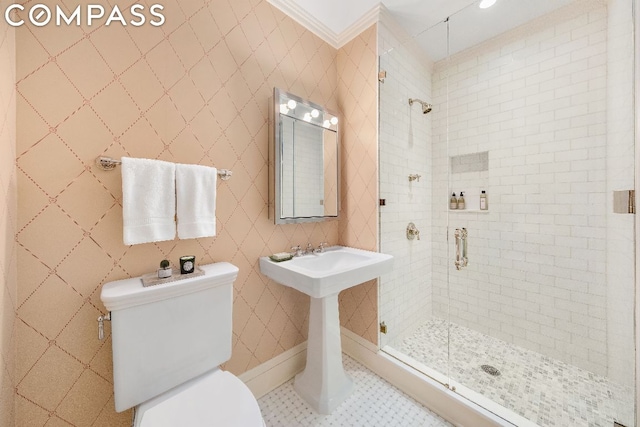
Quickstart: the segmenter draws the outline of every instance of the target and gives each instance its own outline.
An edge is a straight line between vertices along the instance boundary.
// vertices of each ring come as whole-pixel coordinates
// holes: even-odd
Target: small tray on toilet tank
[[[172,274],[172,276],[165,278],[158,278],[156,273],[149,273],[141,276],[141,280],[144,288],[146,287],[158,285],[177,281],[190,278],[201,276],[205,274],[204,270],[200,269],[199,267],[195,267],[193,273],[184,274],[176,273]]]

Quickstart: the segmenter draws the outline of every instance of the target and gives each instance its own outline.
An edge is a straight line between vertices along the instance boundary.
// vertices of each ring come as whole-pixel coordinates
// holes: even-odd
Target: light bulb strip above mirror
[[[335,115],[326,111],[323,107],[316,105],[308,101],[302,100],[295,96],[281,91],[279,102],[279,112],[284,115],[323,127],[327,129],[335,130],[338,123],[338,117]]]

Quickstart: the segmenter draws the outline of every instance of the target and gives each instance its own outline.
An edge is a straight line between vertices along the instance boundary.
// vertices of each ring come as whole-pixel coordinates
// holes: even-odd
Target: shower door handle
[[[468,262],[467,253],[467,239],[468,233],[466,229],[467,228],[455,229],[455,244],[456,248],[455,259],[454,265],[455,264],[457,270],[467,266]]]

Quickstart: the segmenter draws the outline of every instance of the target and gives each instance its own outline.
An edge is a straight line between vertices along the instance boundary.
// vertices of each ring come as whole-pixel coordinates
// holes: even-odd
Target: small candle
[[[181,274],[189,274],[194,272],[195,266],[195,256],[184,256],[180,257],[180,264]]]

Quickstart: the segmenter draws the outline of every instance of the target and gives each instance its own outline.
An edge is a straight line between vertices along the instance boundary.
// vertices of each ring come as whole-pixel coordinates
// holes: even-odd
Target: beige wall
[[[15,240],[17,209],[15,158],[16,149],[15,90],[15,31],[2,20],[0,24],[0,200],[0,338],[0,426],[13,426],[15,418],[15,323],[15,314],[17,293],[16,270],[16,249]]]
[[[375,176],[375,83],[366,82],[360,93],[353,92],[362,77],[370,78],[375,66],[375,28],[338,52],[265,2],[260,0],[164,1],[167,22],[162,28],[109,26],[92,28],[20,27],[17,36],[17,163],[20,200],[17,237],[20,268],[17,307],[18,360],[16,369],[18,426],[126,426],[131,414],[114,414],[111,378],[111,341],[97,341],[96,317],[105,310],[98,297],[102,283],[152,271],[164,257],[175,262],[181,254],[195,254],[200,263],[228,260],[241,268],[234,295],[233,357],[224,368],[239,374],[306,340],[308,297],[268,280],[259,273],[258,257],[308,242],[344,243],[368,249],[376,249]],[[316,224],[275,226],[267,217],[268,104],[274,85],[344,113],[345,137],[342,220]],[[126,155],[231,168],[234,178],[218,184],[217,237],[130,246],[122,244],[121,173],[96,170],[93,161],[100,153],[115,157]],[[375,343],[376,294],[375,283],[356,288],[343,299],[343,323]],[[341,68],[351,81],[337,78]]]
[[[377,60],[377,26],[373,25],[340,49],[337,56],[338,74],[338,97],[339,107],[347,119],[342,129],[341,163],[342,167],[341,201],[342,217],[340,223],[340,244],[374,251],[378,250],[378,175],[377,110],[378,65]],[[341,324],[375,344],[378,340],[378,319],[377,310],[378,302],[378,282],[374,280],[342,292],[339,297]]]

